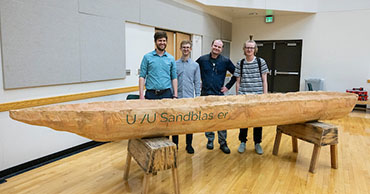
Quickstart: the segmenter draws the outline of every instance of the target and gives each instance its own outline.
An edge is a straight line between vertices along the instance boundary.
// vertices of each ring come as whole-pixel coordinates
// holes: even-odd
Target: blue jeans
[[[222,131],[217,131],[218,137],[218,142],[221,146],[222,145],[226,143],[227,134],[227,131],[225,130],[220,130]],[[205,135],[208,139],[208,141],[212,141],[213,142],[215,138],[215,133],[213,132],[205,132]]]
[[[217,131],[218,137],[218,142],[221,146],[222,145],[226,143],[227,134],[227,130],[219,130],[221,131]],[[212,141],[213,142],[215,138],[215,133],[213,132],[205,132],[205,135],[208,139],[208,141]],[[202,90],[202,92],[201,96],[208,96],[207,92],[206,92]],[[221,96],[224,94],[219,94],[219,96]]]

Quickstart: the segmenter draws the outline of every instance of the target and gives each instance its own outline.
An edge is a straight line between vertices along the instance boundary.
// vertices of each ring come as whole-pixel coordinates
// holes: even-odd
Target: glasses
[[[254,50],[256,48],[254,47],[244,47],[245,49],[250,50]]]

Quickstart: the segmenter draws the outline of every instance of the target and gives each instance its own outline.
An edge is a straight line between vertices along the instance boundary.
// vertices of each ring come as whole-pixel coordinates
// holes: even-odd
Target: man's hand
[[[228,91],[229,89],[227,87],[223,86],[221,89],[221,92],[224,93]]]
[[[144,91],[145,79],[142,77],[140,77],[139,80],[139,98],[140,100],[144,100],[145,99],[144,95]]]

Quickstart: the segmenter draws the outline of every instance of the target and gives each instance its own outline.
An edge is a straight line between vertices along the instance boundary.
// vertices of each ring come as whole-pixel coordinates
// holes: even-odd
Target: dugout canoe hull
[[[49,127],[55,130],[71,132],[96,141],[110,141],[146,137],[163,136],[240,128],[298,123],[316,120],[323,120],[336,119],[346,116],[355,106],[357,99],[357,95],[348,93],[330,92],[295,92],[283,94],[279,93],[274,94],[252,95],[222,96],[211,96],[183,99],[139,100],[98,102],[75,104],[56,105],[41,107],[13,110],[9,113],[11,118],[29,124]]]

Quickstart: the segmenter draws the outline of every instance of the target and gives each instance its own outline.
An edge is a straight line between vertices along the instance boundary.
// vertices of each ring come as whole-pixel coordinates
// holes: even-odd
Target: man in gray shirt
[[[190,40],[185,40],[180,43],[180,48],[182,55],[181,59],[177,60],[176,62],[178,85],[178,98],[194,98],[194,96],[200,96],[200,85],[201,87],[200,78],[200,71],[199,64],[195,62],[190,58],[190,54],[192,49],[192,44]],[[186,150],[189,154],[193,154],[194,152],[192,145],[193,134],[186,134]],[[172,136],[173,142],[178,145],[178,135]]]
[[[243,50],[246,57],[240,60],[237,64],[234,74],[236,78],[236,90],[237,94],[264,94],[268,93],[267,74],[269,70],[267,65],[264,59],[255,56],[258,50],[256,42],[252,40],[252,35],[249,41],[246,41],[243,46]],[[262,148],[260,144],[262,140],[262,127],[254,127],[253,136],[254,136],[255,150],[257,154],[263,154]],[[245,150],[248,132],[248,128],[240,128],[239,139],[241,143],[238,149],[238,153],[243,153]]]

